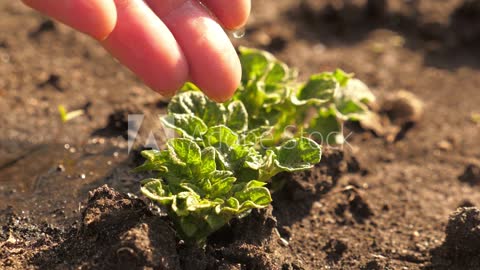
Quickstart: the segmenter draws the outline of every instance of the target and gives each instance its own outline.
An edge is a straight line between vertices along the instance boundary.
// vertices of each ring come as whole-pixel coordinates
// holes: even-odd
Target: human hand
[[[241,27],[246,23],[250,10],[250,0],[202,0],[203,5],[197,0],[21,0],[27,5],[97,39],[109,52],[141,78],[151,88],[164,95],[172,95],[188,80],[199,86],[208,96],[217,101],[224,101],[231,97],[238,86],[241,76],[241,66],[237,55],[228,37],[222,28],[233,29]]]

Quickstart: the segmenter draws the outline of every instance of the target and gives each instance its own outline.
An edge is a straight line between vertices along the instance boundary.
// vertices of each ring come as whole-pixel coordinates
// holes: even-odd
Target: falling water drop
[[[234,30],[232,33],[233,37],[237,39],[243,38],[245,35],[245,29],[243,28],[239,28],[241,29]]]

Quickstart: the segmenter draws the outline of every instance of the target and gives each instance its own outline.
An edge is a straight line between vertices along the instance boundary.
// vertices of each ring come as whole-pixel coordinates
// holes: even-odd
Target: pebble
[[[453,147],[452,143],[446,140],[443,140],[437,143],[437,148],[443,151],[449,151],[453,149]]]

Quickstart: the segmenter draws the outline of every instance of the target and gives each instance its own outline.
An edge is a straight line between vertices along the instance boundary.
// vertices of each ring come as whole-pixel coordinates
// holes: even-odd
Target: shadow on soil
[[[414,4],[408,5],[408,11],[403,13],[390,11],[385,1],[371,1],[365,6],[354,5],[345,0],[340,7],[335,7],[331,4],[319,5],[320,1],[304,0],[299,4],[298,8],[290,10],[284,15],[293,22],[300,25],[296,29],[296,37],[312,43],[322,42],[328,46],[341,46],[354,44],[366,40],[371,32],[381,29],[387,29],[398,33],[405,38],[405,46],[411,50],[424,50],[424,61],[426,65],[438,68],[452,70],[462,67],[480,68],[480,52],[477,48],[480,44],[480,5],[480,1],[467,1],[454,9],[451,13],[447,23],[429,22],[424,20],[415,1],[410,1]]]
[[[342,173],[341,165],[345,157],[341,151],[323,153],[322,162],[316,165],[312,170],[290,174],[286,173],[278,176],[273,180],[279,182],[284,181],[284,185],[281,190],[273,194],[273,214],[278,220],[280,227],[285,226],[290,226],[309,215],[313,205],[317,201],[335,187]]]

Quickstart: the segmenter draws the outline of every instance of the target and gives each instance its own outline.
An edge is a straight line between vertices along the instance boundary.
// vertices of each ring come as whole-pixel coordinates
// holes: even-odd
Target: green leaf
[[[253,129],[249,130],[245,135],[242,140],[244,144],[254,145],[258,145],[259,144],[270,135],[271,135],[272,130],[272,126],[260,126],[260,127]]]
[[[264,187],[267,183],[254,180],[253,180],[249,182],[248,182],[246,186],[247,190],[248,189],[256,187]]]
[[[164,151],[152,150],[145,150],[141,152],[141,154],[146,160],[141,166],[139,166],[132,171],[136,172],[149,171],[168,172],[168,169],[167,165],[169,161],[169,156],[168,152]]]
[[[251,83],[244,89],[239,89],[234,95],[234,100],[238,100],[243,103],[248,113],[249,119],[249,128],[255,128],[251,125],[255,123],[251,120],[260,117],[262,112],[266,97],[265,89],[265,85],[262,81]]]
[[[216,160],[215,154],[216,152],[214,148],[212,147],[208,147],[204,149],[203,149],[201,153],[201,158],[202,160],[200,168],[199,177],[204,177],[216,171],[216,164],[215,160]]]
[[[239,132],[243,132],[247,130],[248,128],[248,114],[245,107],[241,101],[234,101],[228,105],[228,111],[227,126],[233,130]]]
[[[329,73],[323,73],[321,74],[313,75],[307,82],[299,91],[297,95],[297,100],[293,99],[294,103],[298,105],[303,105],[309,103],[320,105],[329,101],[332,99],[335,91],[338,87],[338,83],[333,76]]]
[[[335,78],[341,87],[345,87],[349,81],[353,76],[353,74],[348,74],[343,71],[344,70],[338,69],[333,72],[334,79]]]
[[[214,126],[220,124],[225,124],[227,115],[227,111],[223,104],[220,104],[210,100],[203,93],[196,91],[188,91],[186,92],[182,92],[173,97],[169,104],[168,109],[169,113],[186,114],[192,114],[196,116],[202,120],[208,126]]]
[[[210,192],[208,196],[210,198],[215,198],[222,197],[228,194],[232,188],[233,184],[236,180],[236,178],[234,177],[226,177],[213,183]]]
[[[208,130],[204,136],[204,140],[207,146],[215,146],[213,147],[217,148],[220,146],[225,145],[230,147],[237,144],[238,142],[238,135],[230,129],[227,127],[223,125],[218,125],[220,126],[215,126],[208,129]]]
[[[180,90],[181,91],[201,91],[201,89],[197,86],[194,84],[190,82],[186,82]]]
[[[211,231],[215,231],[219,229],[225,225],[226,223],[225,218],[218,215],[212,214],[210,214],[206,216],[206,221],[208,224],[211,230]]]
[[[368,115],[369,109],[367,105],[368,104],[375,101],[375,97],[365,84],[359,80],[355,79],[350,79],[345,87],[340,88],[335,95],[335,105],[337,109],[338,113],[338,117],[345,120],[357,121]]]
[[[188,217],[182,217],[179,221],[180,226],[183,233],[188,237],[194,237],[198,230],[196,223],[196,221],[190,217],[186,216]]]
[[[226,206],[237,210],[239,209],[240,205],[239,201],[235,198],[234,197],[230,197],[226,202],[225,204]]]
[[[345,120],[351,120],[353,121],[361,119],[366,112],[368,112],[368,107],[364,104],[358,101],[350,100],[343,100],[337,104],[337,109],[339,113],[339,117]]]
[[[173,199],[173,198],[163,187],[162,183],[160,179],[156,179],[150,178],[151,179],[146,179],[142,181],[142,184],[141,191],[144,195],[153,200],[165,205],[171,203]]]
[[[289,70],[287,66],[283,63],[279,62],[275,62],[272,66],[265,79],[265,84],[269,85],[274,84],[278,84],[286,82],[289,76]]]
[[[182,136],[192,139],[199,138],[206,132],[208,128],[202,120],[196,116],[191,114],[181,114],[173,113],[168,115],[161,118],[162,123],[168,128],[171,128],[178,132]]]
[[[255,80],[263,76],[268,67],[269,63],[269,58],[273,58],[270,54],[254,49],[243,47],[239,47],[240,54],[239,56],[242,68],[242,82],[246,83],[251,80]]]
[[[376,98],[370,90],[367,85],[366,85],[361,81],[357,79],[350,79],[346,85],[346,86],[340,88],[338,92],[335,96],[336,99],[350,100],[355,101],[359,101],[362,103],[367,104],[371,102],[374,102]]]
[[[251,187],[239,192],[235,193],[235,198],[239,201],[241,205],[240,207],[240,211],[244,211],[248,209],[255,208],[261,208],[269,205],[272,200],[270,193],[268,189],[264,187]]]
[[[286,171],[292,172],[312,168],[314,164],[320,162],[321,156],[321,147],[314,141],[307,138],[303,137],[296,139],[292,139],[286,142],[279,147],[276,152],[277,158],[274,162],[276,166]]]
[[[171,158],[174,163],[181,165],[193,164],[196,165],[201,163],[201,152],[200,148],[196,143],[189,139],[183,138],[175,138],[177,139],[172,139],[167,142],[167,147]]]
[[[337,112],[334,106],[327,108],[321,108],[318,113],[316,117],[311,120],[307,129],[309,136],[317,141],[321,141],[322,143],[335,144],[339,144],[343,143],[342,127],[341,124],[337,118]]]

